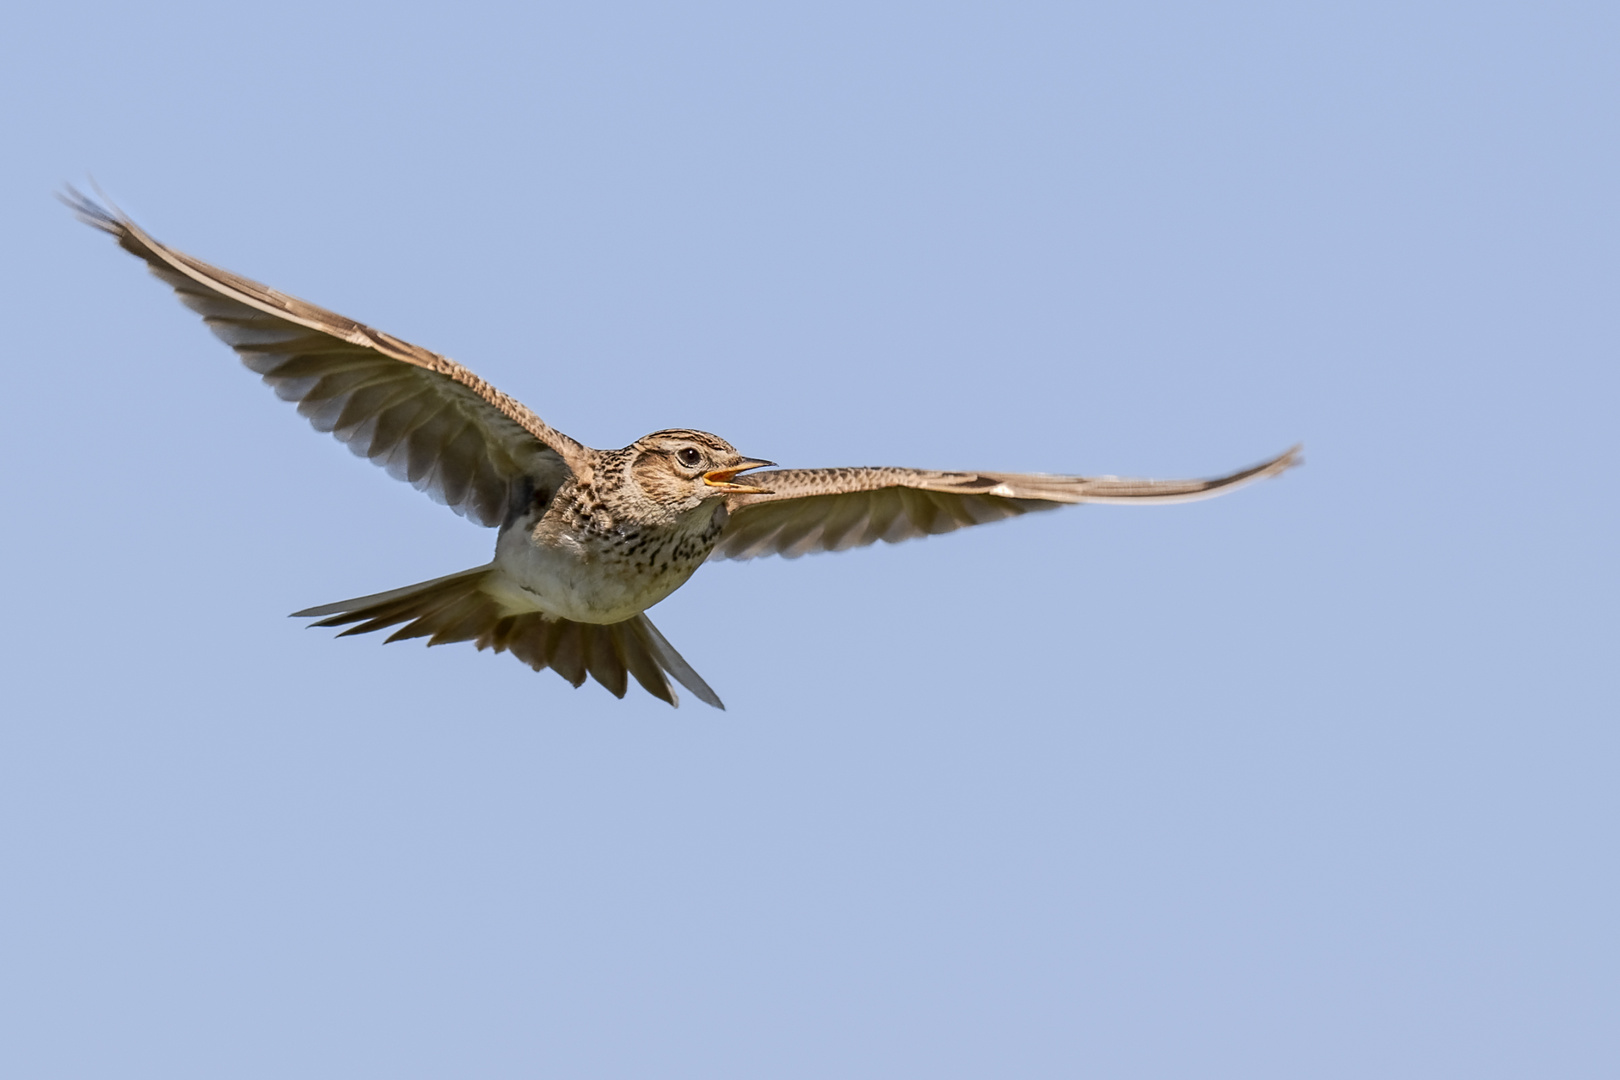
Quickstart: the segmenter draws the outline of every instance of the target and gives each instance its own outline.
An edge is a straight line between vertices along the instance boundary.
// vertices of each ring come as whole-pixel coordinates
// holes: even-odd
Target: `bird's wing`
[[[892,543],[1073,503],[1170,503],[1209,498],[1281,472],[1300,462],[1298,446],[1262,464],[1217,479],[1177,481],[979,472],[949,472],[895,468],[790,469],[750,473],[746,482],[769,490],[769,494],[740,494],[728,498],[729,518],[712,557],[742,560],[775,553],[790,558],[813,552],[842,550],[883,540]]]
[[[525,483],[559,483],[585,452],[579,443],[546,425],[529,409],[449,359],[349,319],[208,264],[157,242],[119,211],[108,209],[70,188],[62,198],[81,220],[114,236],[122,248],[144,260],[153,274],[164,281],[283,399],[293,401],[318,431],[329,431],[352,449],[481,525],[500,526],[514,497],[524,497]]]

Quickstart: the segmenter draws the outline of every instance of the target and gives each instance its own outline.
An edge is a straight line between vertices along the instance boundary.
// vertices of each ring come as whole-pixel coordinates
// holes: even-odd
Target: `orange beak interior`
[[[743,472],[764,467],[775,466],[774,462],[757,459],[745,459],[735,467],[710,471],[704,474],[703,478],[706,485],[724,491],[734,493],[771,494],[770,489],[746,484],[733,483],[734,477]]]

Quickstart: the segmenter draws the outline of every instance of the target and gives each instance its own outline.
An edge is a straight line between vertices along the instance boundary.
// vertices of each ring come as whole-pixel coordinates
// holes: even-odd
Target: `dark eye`
[[[676,451],[676,458],[681,465],[690,468],[696,468],[702,464],[703,458],[699,451],[691,447],[686,447]]]

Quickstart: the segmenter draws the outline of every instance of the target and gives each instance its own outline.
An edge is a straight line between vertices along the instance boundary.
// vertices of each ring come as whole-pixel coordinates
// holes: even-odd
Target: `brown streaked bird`
[[[429,645],[460,641],[512,654],[538,671],[549,666],[577,688],[588,675],[622,698],[631,675],[649,692],[675,706],[670,677],[709,705],[724,708],[717,695],[654,627],[644,612],[683,585],[704,560],[844,550],[882,540],[892,543],[1069,504],[1178,502],[1206,498],[1284,471],[1299,462],[1298,446],[1265,463],[1217,479],[1174,481],[892,468],[762,469],[775,463],[745,456],[716,435],[688,429],[659,430],[619,450],[593,450],[547,425],[529,409],[447,358],[193,258],[157,242],[125,216],[69,188],[62,199],[84,222],[108,233],[159,277],[283,399],[293,401],[313,425],[470,519],[499,530],[491,563],[433,580],[296,612],[322,626],[354,625],[340,636],[399,626],[386,641],[425,636]]]

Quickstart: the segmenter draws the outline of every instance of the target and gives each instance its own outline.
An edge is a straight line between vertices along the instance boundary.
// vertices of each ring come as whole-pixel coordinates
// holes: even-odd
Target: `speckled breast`
[[[653,606],[686,582],[712,551],[726,518],[723,504],[705,505],[662,528],[630,524],[607,530],[588,528],[559,535],[535,528],[531,522],[519,521],[501,532],[494,562],[497,572],[485,588],[513,613],[533,611],[581,622],[604,624],[626,620]]]

